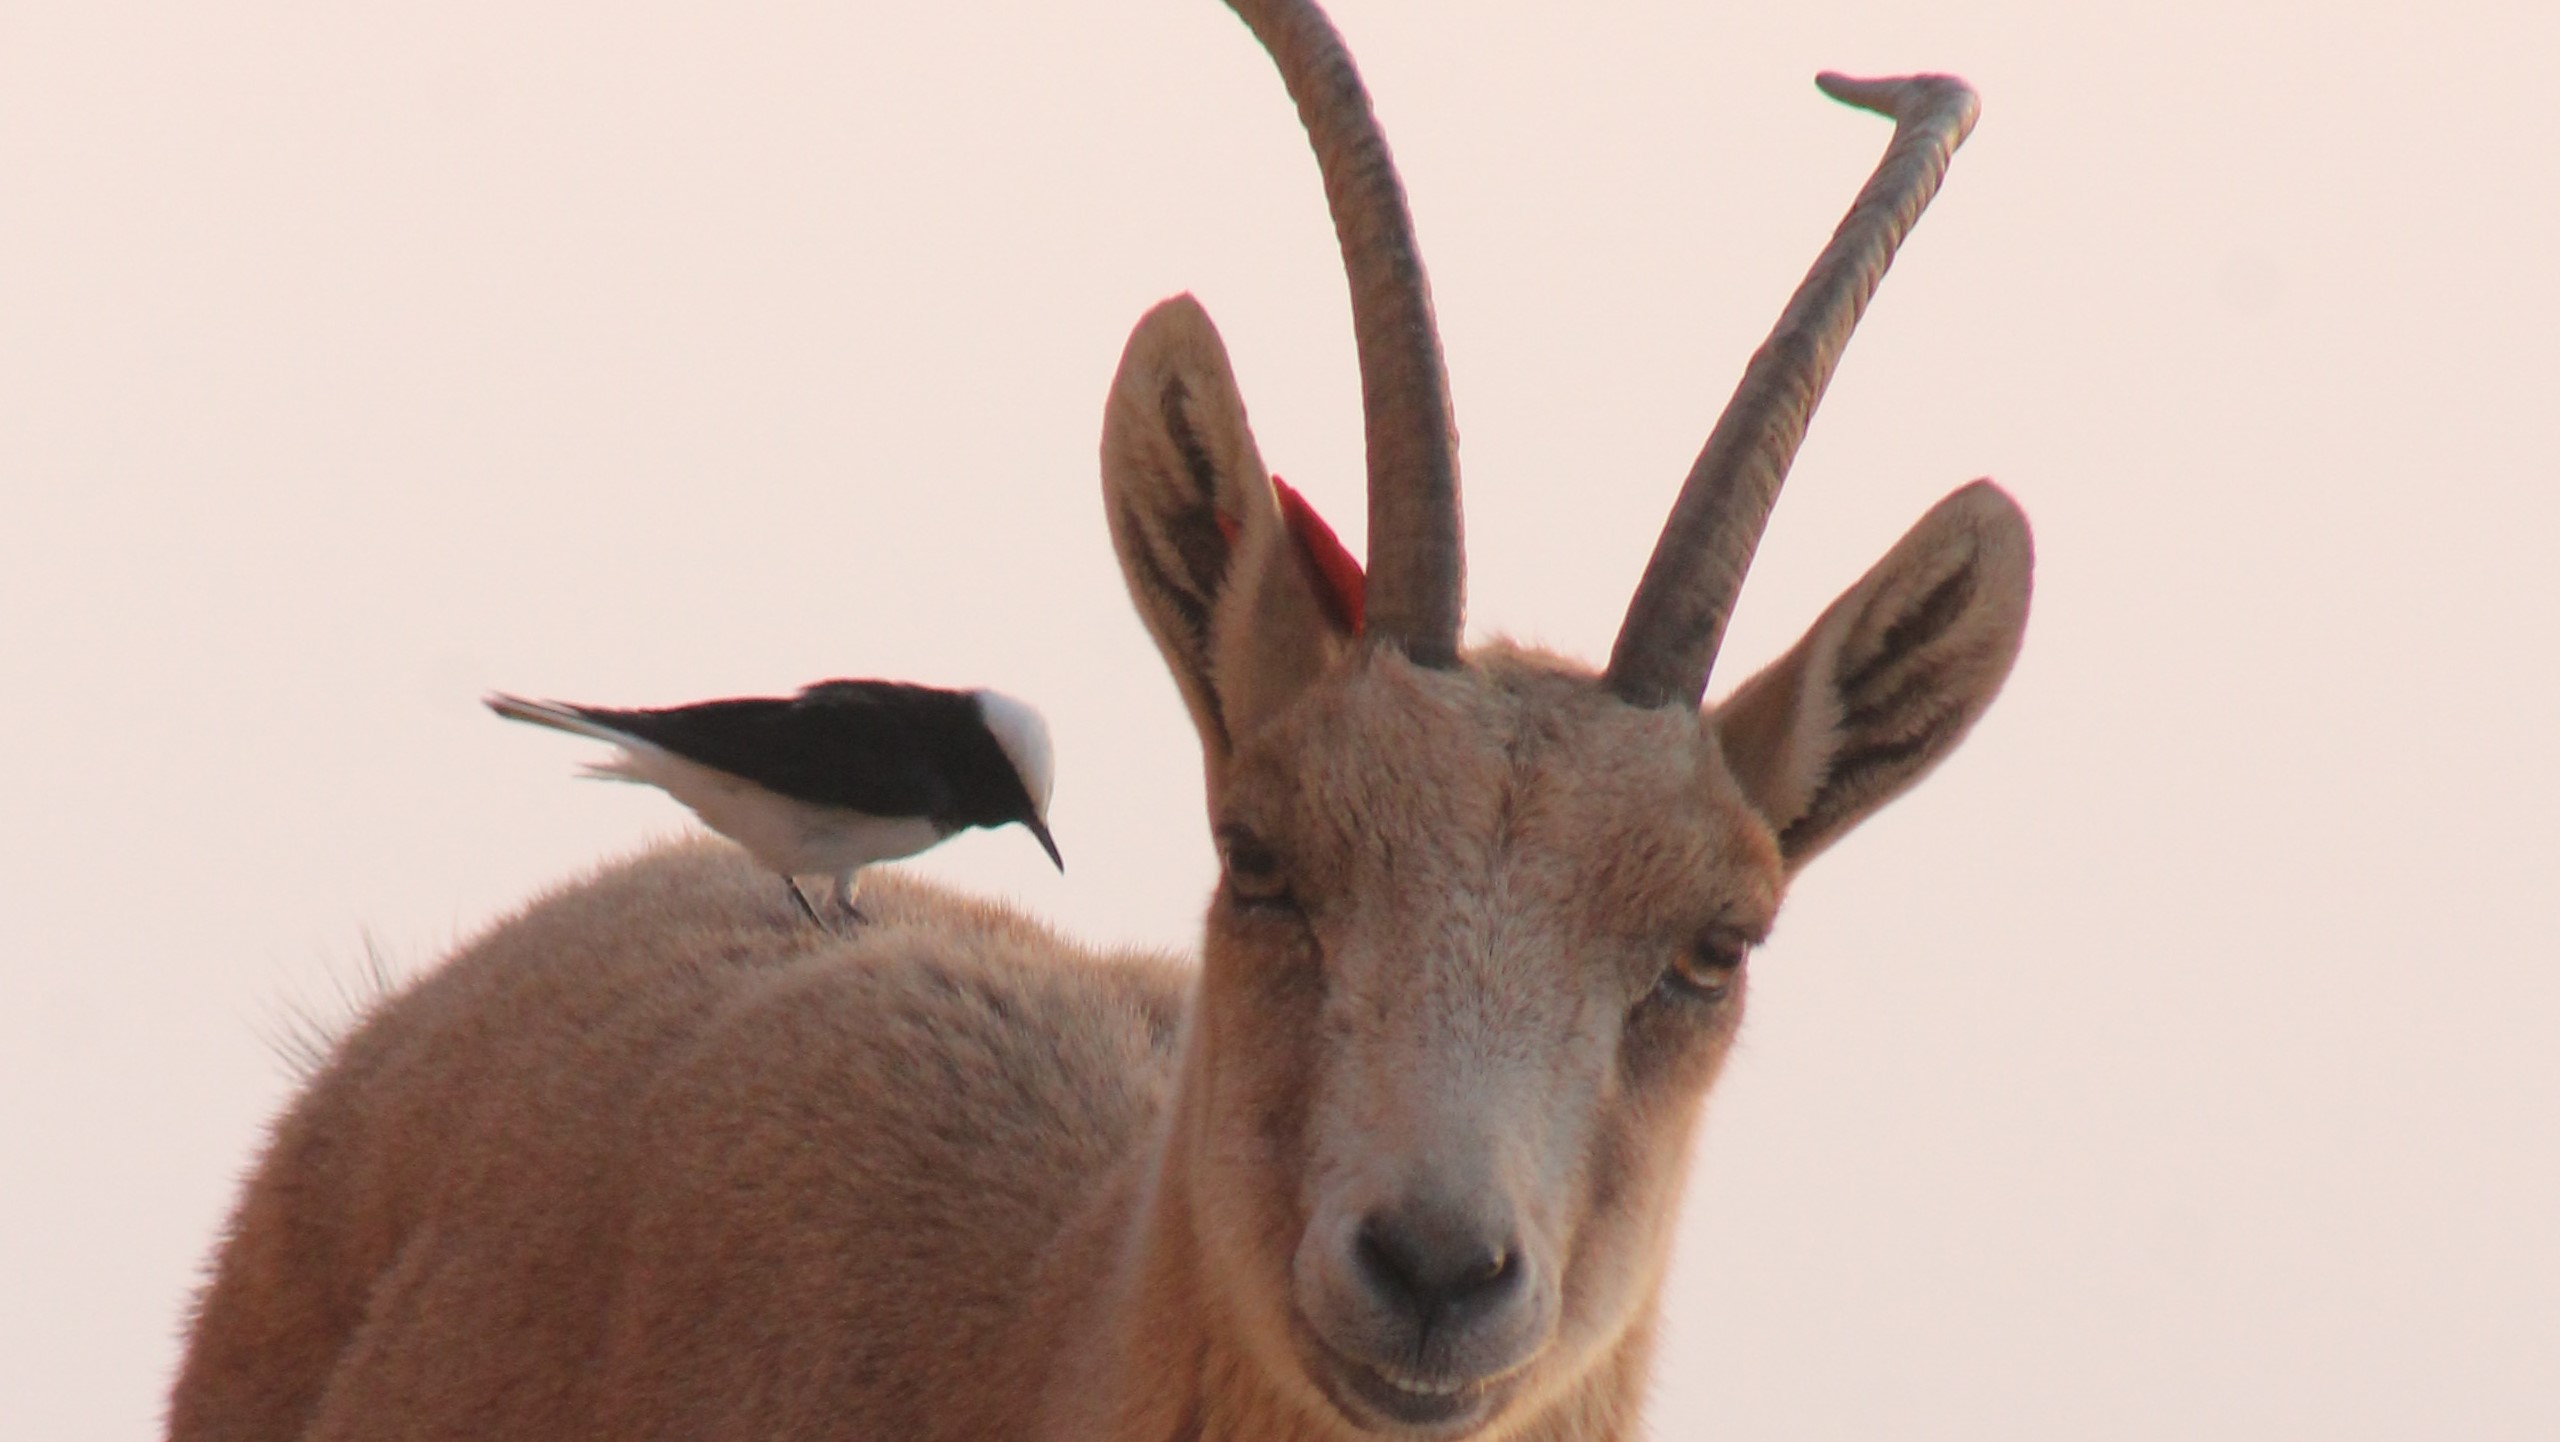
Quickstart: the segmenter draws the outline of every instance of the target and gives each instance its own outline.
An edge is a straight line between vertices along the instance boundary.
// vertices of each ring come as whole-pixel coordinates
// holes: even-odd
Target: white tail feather
[[[586,717],[571,709],[556,703],[529,700],[504,693],[489,693],[483,703],[503,718],[537,725],[626,747],[642,747],[650,745],[618,729]]]

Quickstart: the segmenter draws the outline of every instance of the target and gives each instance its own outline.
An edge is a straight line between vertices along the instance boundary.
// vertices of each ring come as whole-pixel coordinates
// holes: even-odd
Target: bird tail
[[[591,716],[565,702],[529,702],[523,697],[511,697],[505,692],[489,692],[480,702],[507,719],[548,727],[627,748],[637,748],[648,743],[627,731]]]
[[[559,703],[534,701],[504,693],[491,693],[483,698],[485,706],[501,717],[617,744],[625,743],[630,739],[625,733],[585,715],[573,707]]]
[[[644,781],[648,779],[633,768],[633,759],[641,753],[660,750],[654,745],[586,714],[572,705],[530,700],[505,693],[491,693],[484,697],[484,704],[501,717],[606,742],[620,748],[624,754],[606,761],[586,764],[581,774],[594,778],[625,781]]]

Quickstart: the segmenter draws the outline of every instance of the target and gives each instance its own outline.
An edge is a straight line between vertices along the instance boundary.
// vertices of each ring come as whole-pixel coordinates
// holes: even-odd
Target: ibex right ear
[[[2031,591],[2033,548],[2025,517],[2007,496],[1987,481],[1965,486],[1939,503],[1852,588],[1831,605],[1793,650],[1750,679],[1713,713],[1716,732],[1734,776],[1774,832],[1790,873],[1915,782],[1953,749],[1998,693],[2021,646]]]
[[[1355,619],[1321,592],[1314,569],[1301,558],[1253,439],[1224,347],[1202,308],[1186,294],[1164,301],[1142,318],[1125,347],[1107,406],[1101,454],[1104,498],[1113,539],[1134,603],[1169,664],[1200,734],[1213,788],[1236,744],[1287,703],[1347,649]]]

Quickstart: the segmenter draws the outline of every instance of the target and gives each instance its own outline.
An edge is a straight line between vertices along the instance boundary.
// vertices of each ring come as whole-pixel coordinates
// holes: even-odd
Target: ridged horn
[[[1398,644],[1416,663],[1439,668],[1456,664],[1463,611],[1464,575],[1463,533],[1454,434],[1445,367],[1428,288],[1401,184],[1349,51],[1324,13],[1306,0],[1228,0],[1275,61],[1315,151],[1348,278],[1364,399],[1369,525],[1366,636]]]
[[[1875,171],[1751,362],[1686,480],[1632,600],[1607,669],[1605,684],[1621,699],[1638,706],[1699,705],[1729,617],[1783,481],[1846,343],[1900,243],[1937,190],[1948,164],[1978,116],[1978,97],[1962,80],[1936,74],[1866,81],[1825,73],[1816,82],[1830,97],[1895,119],[1896,132]]]

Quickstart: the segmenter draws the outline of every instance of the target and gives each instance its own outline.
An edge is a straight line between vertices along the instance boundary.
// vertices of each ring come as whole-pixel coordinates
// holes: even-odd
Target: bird
[[[837,904],[855,922],[864,919],[854,904],[863,867],[920,853],[964,829],[1019,824],[1028,829],[1062,873],[1065,866],[1046,819],[1053,783],[1053,751],[1045,719],[1025,701],[990,689],[954,690],[880,679],[835,679],[809,685],[790,697],[731,698],[655,709],[613,709],[489,693],[483,702],[499,716],[607,742],[620,754],[587,767],[586,775],[656,785],[783,878],[802,916],[829,931],[800,885],[801,876],[830,875]]]

